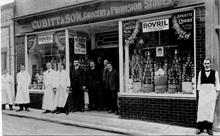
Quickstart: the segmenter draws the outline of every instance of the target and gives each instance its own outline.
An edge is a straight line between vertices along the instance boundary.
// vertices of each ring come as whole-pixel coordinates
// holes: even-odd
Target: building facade
[[[161,0],[115,1],[57,1],[57,3],[52,1],[31,1],[24,0],[20,1],[16,1],[15,34],[15,38],[17,57],[17,71],[20,64],[24,64],[32,77],[32,83],[30,90],[32,101],[32,106],[40,108],[44,89],[39,81],[35,79],[36,75],[40,75],[45,69],[45,62],[51,62],[56,70],[56,63],[61,62],[65,63],[67,71],[70,71],[74,59],[79,59],[84,69],[87,69],[88,60],[93,59],[99,64],[99,58],[111,60],[114,66],[119,72],[119,81],[120,87],[119,100],[120,114],[121,118],[128,118],[153,121],[195,127],[196,122],[197,102],[196,81],[198,72],[202,67],[203,59],[207,56],[213,60],[213,66],[219,71],[220,58],[219,51],[219,4],[217,0],[192,0],[188,1],[178,0]],[[29,6],[23,7],[24,3]],[[34,6],[40,8],[30,8]]]
[[[12,18],[14,17],[14,3],[10,3],[1,6],[1,70],[7,69],[10,74],[14,77],[15,73],[15,65],[14,57],[15,59],[14,44],[14,26]]]

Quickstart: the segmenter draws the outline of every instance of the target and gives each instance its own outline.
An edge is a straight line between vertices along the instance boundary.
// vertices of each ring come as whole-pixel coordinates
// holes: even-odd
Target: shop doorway
[[[109,22],[92,24],[91,24],[79,26],[75,26],[69,29],[69,47],[70,73],[73,68],[73,63],[76,58],[81,64],[81,68],[84,69],[86,74],[89,69],[89,64],[90,60],[94,61],[96,65],[96,68],[100,70],[100,72],[102,72],[104,65],[103,61],[106,59],[112,62],[113,68],[119,72],[119,55],[118,40],[119,42],[118,35],[118,22],[116,21]],[[99,105],[97,109],[99,108],[103,110],[105,109],[105,102],[101,99],[105,99],[104,96],[103,92],[97,91],[98,90],[94,91],[97,92],[100,98],[98,105]],[[80,38],[84,37],[86,41],[83,44],[83,40],[76,44],[76,38]],[[100,89],[104,88],[104,84],[99,86],[99,90]],[[70,110],[75,107],[73,103],[73,107],[70,107]],[[79,48],[82,48],[78,50],[75,50],[79,47]],[[85,101],[85,109],[86,107],[86,99]],[[104,74],[100,73],[100,76]],[[85,52],[82,51],[84,50]],[[90,104],[90,99],[89,102]]]
[[[98,65],[100,60],[102,62],[101,64],[103,67],[103,61],[106,59],[112,63],[114,69],[118,71],[119,71],[119,52],[118,47],[114,47],[116,48],[102,48],[94,49],[91,53],[91,54]],[[98,59],[101,58],[101,60]]]

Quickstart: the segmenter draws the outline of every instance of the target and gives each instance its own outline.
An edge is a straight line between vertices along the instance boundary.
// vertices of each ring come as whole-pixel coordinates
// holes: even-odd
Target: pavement
[[[128,135],[182,135],[195,135],[196,128],[192,128],[177,126],[166,124],[152,122],[135,120],[124,119],[120,119],[118,115],[111,114],[104,111],[99,111],[101,112],[96,111],[74,112],[70,112],[68,116],[62,113],[60,114],[54,114],[50,113],[46,114],[42,114],[43,110],[35,109],[30,109],[30,112],[25,111],[17,112],[15,110],[9,111],[11,110],[3,110],[2,113],[8,115],[20,117],[30,118],[40,120],[69,125],[81,127],[94,129],[111,132]],[[220,132],[214,132],[214,135],[220,135]],[[204,135],[208,135],[205,133],[201,134]]]

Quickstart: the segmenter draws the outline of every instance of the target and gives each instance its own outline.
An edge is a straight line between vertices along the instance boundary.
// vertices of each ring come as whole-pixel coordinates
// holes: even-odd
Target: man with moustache
[[[100,94],[99,96],[99,90],[98,86],[100,82],[100,74],[98,70],[95,65],[94,61],[90,61],[90,68],[87,73],[87,81],[89,97],[89,102],[90,102],[89,106],[89,110],[100,110],[99,99]]]
[[[4,110],[7,103],[9,105],[9,109],[12,110],[13,110],[13,106],[14,102],[15,94],[13,87],[14,86],[13,84],[13,80],[12,76],[8,73],[7,69],[4,69],[2,74],[1,77],[2,89],[1,87],[2,93],[2,110]]]
[[[56,73],[56,77],[55,77],[57,81],[56,80],[57,86],[57,90],[55,96],[55,102],[56,112],[57,114],[61,113],[65,113],[68,114],[68,110],[66,106],[66,102],[68,97],[68,89],[70,86],[70,82],[69,75],[64,69],[64,64],[60,63],[58,63],[58,71]]]
[[[111,62],[108,62],[107,67],[108,67],[107,78],[106,83],[106,87],[109,94],[110,92],[110,108],[109,113],[115,113],[116,115],[118,114],[118,110],[117,101],[118,97],[117,94],[119,90],[119,83],[118,74],[116,70],[112,68],[114,67],[112,66]]]
[[[52,68],[52,65],[49,61],[46,65],[47,67],[47,71],[44,72],[44,75],[43,79],[44,79],[45,90],[44,94],[43,99],[42,109],[46,110],[43,112],[43,114],[52,112],[53,113],[54,113],[56,108],[55,105],[55,97],[57,84],[56,80],[55,76],[56,78],[56,70],[55,72]]]
[[[72,93],[74,104],[74,111],[79,111],[84,112],[84,97],[85,81],[85,75],[84,71],[80,68],[80,64],[78,60],[74,60],[74,66],[71,72],[71,83]]]
[[[211,135],[213,135],[212,129],[214,114],[215,107],[217,95],[218,94],[220,90],[220,86],[218,72],[215,70],[211,69],[211,60],[209,59],[205,59],[203,63],[204,67],[204,69],[203,70],[199,72],[198,79],[198,84],[197,88],[199,92],[198,106],[197,117],[198,130],[197,130],[196,134],[200,134],[206,129],[208,134]],[[216,92],[217,90],[218,92],[218,93]]]
[[[20,66],[20,71],[17,75],[17,92],[15,100],[15,102],[17,105],[18,103],[20,108],[16,111],[18,112],[23,110],[23,108],[24,106],[26,111],[31,111],[28,108],[28,106],[30,102],[30,98],[28,89],[31,82],[31,79],[29,74],[25,70],[24,64]]]

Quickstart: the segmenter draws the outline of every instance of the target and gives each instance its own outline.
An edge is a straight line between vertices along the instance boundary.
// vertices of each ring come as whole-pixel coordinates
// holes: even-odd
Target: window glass
[[[129,77],[127,85],[128,92],[133,93],[165,93],[172,94],[176,93],[185,94],[192,94],[195,88],[194,61],[194,57],[193,16],[193,11],[183,12],[174,14],[169,18],[160,19],[147,21],[135,20],[123,22],[123,32],[124,42],[125,48],[129,48]]]
[[[32,78],[31,83],[31,89],[44,89],[43,78],[43,74],[45,70],[46,72],[46,64],[47,62],[51,62],[53,70],[57,71],[57,63],[61,62],[62,63],[66,64],[65,53],[65,35],[64,31],[60,31],[54,33],[38,35],[30,35],[27,37],[28,53],[28,70],[31,75]]]

